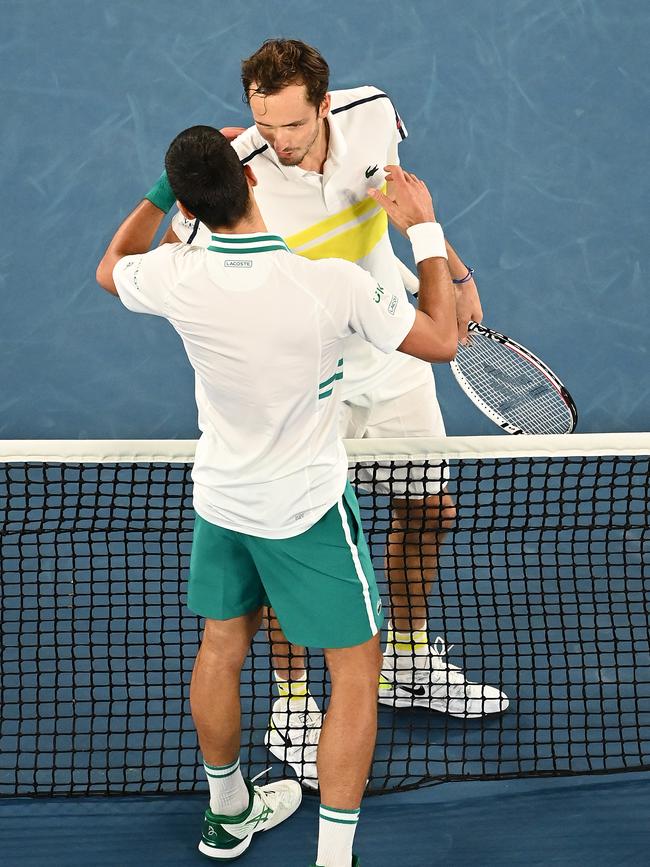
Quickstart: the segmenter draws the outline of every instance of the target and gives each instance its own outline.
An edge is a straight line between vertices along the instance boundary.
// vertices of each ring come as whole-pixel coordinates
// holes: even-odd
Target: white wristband
[[[427,222],[413,225],[407,229],[407,234],[410,240],[416,264],[427,258],[436,257],[441,257],[447,259],[447,253],[442,226],[436,222]]]

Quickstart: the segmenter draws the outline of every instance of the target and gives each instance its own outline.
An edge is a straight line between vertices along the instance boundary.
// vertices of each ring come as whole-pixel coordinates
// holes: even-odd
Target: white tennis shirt
[[[415,312],[401,286],[395,293],[381,286],[366,272],[348,262],[335,259],[313,262],[290,253],[280,236],[267,234],[211,236],[208,247],[171,243],[145,254],[125,257],[115,265],[114,278],[120,299],[129,310],[166,317],[180,336],[195,373],[200,436],[193,471],[195,509],[207,522],[268,539],[299,535],[315,523],[341,496],[347,477],[347,457],[337,430],[343,368],[342,341],[354,332],[382,353],[390,353],[402,342],[414,323]]]
[[[389,97],[375,87],[365,87],[331,92],[331,110],[327,117],[329,128],[329,146],[323,174],[304,170],[296,166],[283,166],[254,125],[232,142],[242,162],[250,165],[258,180],[254,195],[268,229],[282,235],[291,250],[309,259],[337,257],[355,262],[372,274],[390,296],[403,294],[403,284],[389,237],[386,213],[367,195],[369,189],[382,187],[385,180],[384,166],[398,163],[398,143],[408,134]],[[345,374],[342,386],[344,399],[367,393],[381,385],[383,399],[398,395],[432,379],[431,365],[400,353],[387,356],[357,336],[352,336],[344,346]],[[206,246],[210,243],[210,231],[195,220],[188,221],[180,213],[175,215],[172,225],[179,240]]]

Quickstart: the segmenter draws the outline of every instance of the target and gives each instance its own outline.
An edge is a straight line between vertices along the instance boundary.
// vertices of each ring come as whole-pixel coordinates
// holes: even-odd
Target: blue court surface
[[[650,772],[588,778],[447,784],[430,789],[367,799],[364,804],[355,846],[364,867],[465,867],[487,865],[564,865],[602,867],[647,865],[650,846]],[[0,805],[0,849],[4,867],[76,867],[83,864],[104,867],[147,867],[151,865],[202,865],[210,862],[196,850],[205,800],[202,796],[187,796],[51,799],[10,799]],[[315,854],[319,801],[308,796],[297,814],[281,827],[255,838],[248,852],[237,863],[245,867],[306,867]]]

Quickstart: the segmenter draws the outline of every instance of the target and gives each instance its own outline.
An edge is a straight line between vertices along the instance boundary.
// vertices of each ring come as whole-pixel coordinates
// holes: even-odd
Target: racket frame
[[[572,397],[557,375],[533,353],[525,347],[506,335],[471,320],[468,325],[468,333],[474,332],[497,342],[509,348],[538,370],[545,378],[561,397],[569,412],[571,419],[570,428],[564,433],[572,433],[575,429],[578,418],[577,409]],[[453,360],[450,365],[454,376],[459,385],[472,402],[489,418],[506,432],[515,435],[528,435],[519,427],[509,422],[491,407],[478,395],[465,375],[460,369],[457,362]]]

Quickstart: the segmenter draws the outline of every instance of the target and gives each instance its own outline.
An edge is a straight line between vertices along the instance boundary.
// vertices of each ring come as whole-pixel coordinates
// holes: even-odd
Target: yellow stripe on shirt
[[[298,247],[308,243],[329,232],[353,220],[361,218],[375,208],[379,207],[374,200],[369,197],[321,221],[285,239],[290,248]],[[385,192],[385,184],[381,190]]]
[[[286,242],[292,251],[306,258],[314,260],[333,257],[341,258],[354,262],[358,261],[368,255],[381,239],[387,230],[388,224],[386,213],[382,210],[373,216],[358,224],[354,225],[323,242],[301,250],[296,250],[291,238],[285,238]]]

